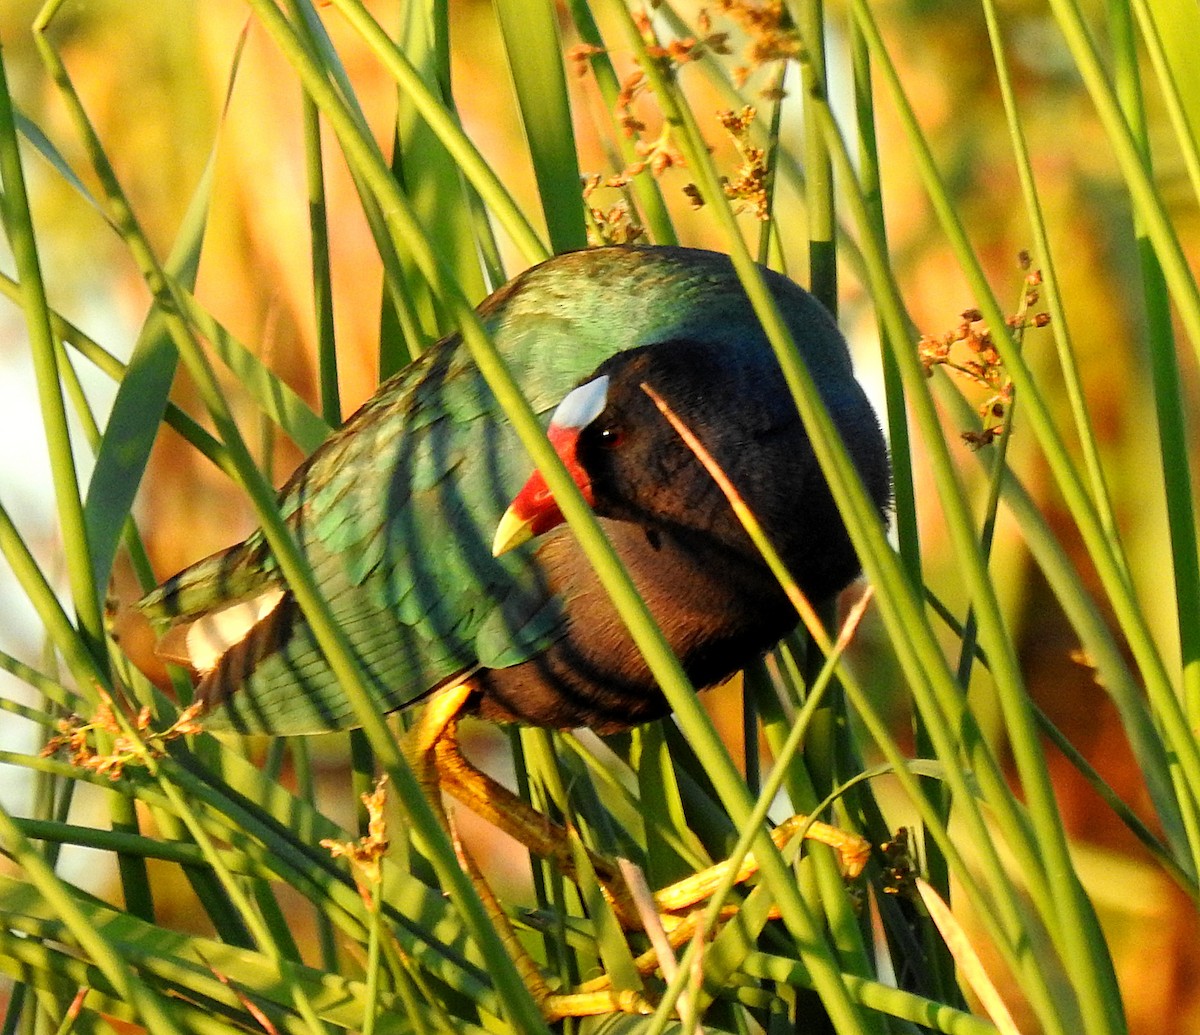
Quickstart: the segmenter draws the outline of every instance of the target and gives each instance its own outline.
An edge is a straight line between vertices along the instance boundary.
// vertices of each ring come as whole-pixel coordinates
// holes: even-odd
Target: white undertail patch
[[[277,588],[266,591],[258,596],[204,616],[196,621],[170,631],[160,640],[157,652],[163,657],[188,665],[203,675],[213,670],[227,651],[242,641],[250,633],[251,629],[274,611],[286,595],[284,589]]]

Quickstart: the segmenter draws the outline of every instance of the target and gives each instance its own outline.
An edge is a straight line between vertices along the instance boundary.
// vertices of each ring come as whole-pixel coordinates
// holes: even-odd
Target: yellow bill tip
[[[493,556],[498,557],[533,538],[533,519],[520,517],[511,505],[502,516],[496,527],[492,548]]]

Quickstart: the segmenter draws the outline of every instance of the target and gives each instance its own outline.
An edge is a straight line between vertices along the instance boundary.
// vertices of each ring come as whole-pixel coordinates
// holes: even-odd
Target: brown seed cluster
[[[72,765],[105,775],[114,781],[122,777],[128,765],[145,765],[148,760],[163,756],[165,743],[177,737],[199,733],[202,727],[197,721],[203,706],[198,702],[185,709],[171,725],[161,732],[151,729],[151,711],[147,706],[124,723],[119,722],[111,696],[105,690],[99,689],[100,704],[91,720],[72,715],[58,720],[57,731],[40,752],[44,758],[65,750]],[[112,737],[111,750],[100,754],[94,742],[98,733]]]
[[[583,177],[582,197],[584,201],[589,245],[593,246],[629,244],[644,236],[644,228],[633,215],[628,198],[622,197],[607,207],[594,200],[594,192],[603,187],[622,187],[628,183],[628,178],[621,175],[605,178],[598,174],[590,174]]]
[[[636,158],[614,175],[588,174],[581,178],[590,241],[593,245],[630,243],[644,234],[627,196],[609,206],[597,200],[597,192],[603,189],[623,190],[642,171],[657,177],[686,163],[673,143],[668,124],[654,138],[646,138],[648,127],[643,114],[649,84],[644,69],[636,68],[621,80],[612,111],[622,134],[632,141]],[[717,0],[715,14],[732,22],[747,40],[741,62],[730,73],[740,87],[761,67],[800,57],[802,50],[798,35],[790,25],[781,0]],[[723,190],[739,209],[763,221],[770,218],[769,165],[766,150],[750,142],[750,128],[755,116],[755,109],[748,105],[740,111],[719,111],[717,120],[732,139],[741,161],[733,174],[722,178]],[[704,56],[730,56],[730,32],[715,28],[712,13],[702,7],[696,15],[695,34],[662,42],[656,33],[652,16],[658,0],[649,0],[648,6],[633,14],[648,56],[666,76],[675,76],[681,67]],[[584,77],[603,48],[584,42],[569,48],[565,55],[576,76]],[[691,182],[681,188],[696,209],[703,205],[699,189]],[[762,93],[769,97],[781,97],[781,73]]]
[[[720,13],[734,21],[749,39],[743,53],[744,62],[731,71],[736,84],[741,86],[759,69],[774,62],[798,59],[802,53],[802,46],[798,35],[789,23],[782,0],[718,0],[717,8]],[[773,87],[767,95],[778,96]],[[702,10],[700,18],[704,20],[707,16]]]
[[[769,169],[766,150],[753,144],[750,139],[750,128],[757,112],[752,106],[746,105],[740,112],[726,111],[718,113],[718,118],[722,126],[731,137],[742,160],[733,176],[722,180],[723,189],[727,197],[736,204],[737,209],[750,211],[756,219],[764,222],[770,219]]]
[[[651,58],[663,62],[667,69],[698,59],[706,53],[727,55],[731,53],[728,43],[728,32],[713,32],[710,18],[703,9],[699,12],[697,23],[700,35],[671,40],[664,45],[658,39],[654,31],[649,10],[644,9],[634,15],[637,26],[646,44],[647,52]],[[651,1],[651,8],[659,6],[655,1]]]
[[[961,321],[956,328],[940,337],[923,336],[918,343],[918,353],[926,374],[931,376],[934,366],[944,366],[984,389],[988,393],[978,409],[983,425],[981,429],[962,431],[962,438],[973,450],[992,444],[996,438],[1010,431],[1008,419],[1014,396],[1014,386],[994,343],[991,332],[982,322],[982,315],[977,308],[970,308],[961,313]],[[1021,252],[1020,265],[1026,271],[1023,297],[1016,313],[1005,320],[1019,345],[1027,328],[1047,326],[1051,319],[1046,312],[1029,313],[1039,299],[1040,271],[1030,270],[1028,253]]]
[[[370,907],[373,901],[373,890],[380,885],[382,861],[390,847],[384,814],[387,797],[386,785],[388,778],[386,774],[381,776],[372,792],[363,794],[361,798],[368,812],[368,833],[355,841],[320,840],[320,845],[328,850],[333,858],[346,857],[351,864],[360,895]]]

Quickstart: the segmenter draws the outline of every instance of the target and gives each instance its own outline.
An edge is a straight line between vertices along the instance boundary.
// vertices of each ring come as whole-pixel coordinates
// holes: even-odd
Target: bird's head
[[[785,538],[809,532],[806,514],[824,513],[828,493],[794,403],[774,357],[767,350],[731,348],[729,344],[666,341],[613,355],[563,398],[551,418],[547,435],[582,494],[597,515],[659,529],[699,533],[738,552],[754,552],[721,490],[645,389],[651,389],[698,439],[767,529]],[[498,555],[563,523],[563,517],[540,471],[534,471],[497,526],[493,549]],[[878,431],[862,392],[852,378],[845,381],[850,391],[832,390],[827,400],[836,421],[849,433],[866,418],[877,443]],[[879,490],[886,495],[886,470]],[[829,536],[841,539],[826,522]],[[846,436],[854,453],[854,435]]]

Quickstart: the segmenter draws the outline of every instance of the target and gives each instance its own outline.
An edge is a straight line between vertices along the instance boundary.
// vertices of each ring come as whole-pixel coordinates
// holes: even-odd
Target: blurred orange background
[[[211,151],[216,147],[216,180],[196,295],[215,316],[315,406],[317,385],[303,137],[296,77],[244,4],[227,0],[132,5],[98,0],[64,8],[51,33],[141,222],[161,258],[167,254]],[[1151,615],[1169,587],[1170,568],[1153,425],[1131,218],[1110,148],[1042,4],[1014,0],[1002,6],[1012,65],[1089,401],[1141,597]],[[1015,308],[1022,290],[1016,255],[1031,245],[981,14],[972,4],[914,0],[874,5],[905,84],[996,291]],[[1068,829],[1078,847],[1080,869],[1110,936],[1134,1033],[1200,1030],[1200,988],[1195,911],[1066,763],[1048,748]],[[1072,653],[1078,642],[1010,524],[1001,519],[995,568],[998,587],[1021,639],[1028,681],[1039,704],[1127,801],[1145,817],[1152,815],[1114,710]],[[150,296],[119,241],[61,178],[27,151],[46,276],[54,306],[119,355],[127,356],[146,313]],[[170,430],[162,430],[137,510],[159,576],[247,535],[254,525],[251,509],[226,478]],[[878,111],[889,244],[910,312],[921,331],[939,336],[975,303],[932,217],[890,105],[881,98]],[[325,152],[342,409],[350,413],[376,385],[382,272],[350,178],[327,133]],[[451,3],[456,102],[468,133],[538,227],[540,209],[490,3]],[[38,5],[10,0],[0,8],[0,33],[15,97],[25,114],[43,128],[89,187],[94,183],[64,110],[31,45],[28,29]],[[324,10],[326,24],[378,139],[390,146],[396,86],[333,9]],[[865,379],[878,377],[878,342],[869,300],[849,266],[842,269],[841,317]],[[596,85],[587,79],[571,79],[582,170],[611,173]],[[1087,576],[1087,561],[1019,423],[1009,455]],[[922,512],[926,579],[958,614],[964,606],[935,504]],[[682,170],[664,173],[663,186],[686,244],[720,247],[719,238],[681,193],[689,176]],[[1163,193],[1195,263],[1200,216],[1187,200],[1182,168],[1158,168]],[[790,275],[806,283],[804,213],[797,202],[785,200],[782,215]],[[840,4],[828,3],[833,91],[849,97]],[[324,777],[333,809],[348,812],[352,801],[341,753],[329,750]],[[280,482],[301,457],[287,441],[251,433]],[[1053,399],[1059,377],[1050,337],[1032,335],[1027,348]],[[740,745],[737,688],[708,696],[733,745]],[[0,362],[17,361],[25,345],[19,317],[0,315]],[[149,666],[148,631],[130,619],[121,634],[140,664]],[[892,673],[883,653],[859,657],[886,696]],[[256,411],[230,378],[227,388],[246,429],[256,428]],[[227,112],[221,112],[239,35],[247,36]],[[32,491],[39,478],[5,472],[4,493]],[[1189,402],[1196,403],[1197,379],[1188,350],[1180,350]],[[180,374],[173,399],[199,417],[185,377]],[[138,596],[130,574],[121,570],[114,591],[126,603]],[[398,23],[398,4],[368,4],[386,27]],[[522,268],[521,257],[502,240],[510,275]],[[27,532],[52,550],[52,527]],[[36,642],[4,645],[13,654],[38,650]],[[924,482],[918,454],[918,498],[933,498]],[[693,103],[701,117],[713,107],[700,92]],[[963,450],[964,477],[977,478],[973,461]],[[629,54],[613,53],[619,69],[632,68]],[[564,45],[577,43],[563,14]],[[482,730],[476,752],[496,743]],[[1164,118],[1150,99],[1152,126]],[[721,140],[714,118],[705,128]]]

